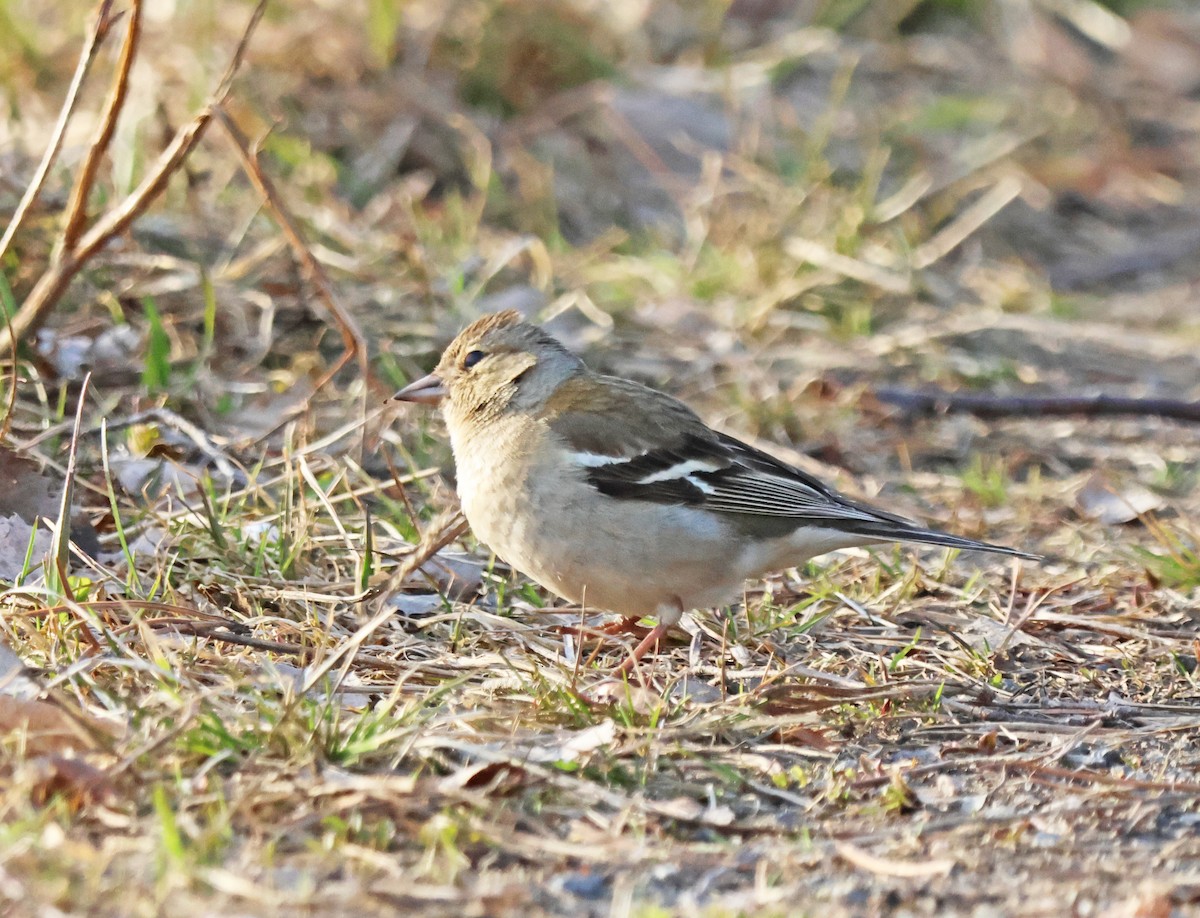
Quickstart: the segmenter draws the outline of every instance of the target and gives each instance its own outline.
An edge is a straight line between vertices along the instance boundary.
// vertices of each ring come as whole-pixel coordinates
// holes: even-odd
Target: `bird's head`
[[[446,348],[432,373],[412,383],[393,396],[396,400],[441,405],[450,423],[493,417],[508,410],[533,408],[548,399],[562,382],[584,370],[583,362],[540,328],[524,321],[516,311],[509,310],[483,316],[464,329]]]

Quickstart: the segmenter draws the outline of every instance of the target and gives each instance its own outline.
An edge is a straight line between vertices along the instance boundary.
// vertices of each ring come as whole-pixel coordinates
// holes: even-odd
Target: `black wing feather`
[[[599,492],[615,499],[702,508],[724,515],[747,533],[768,537],[784,536],[800,527],[830,528],[861,538],[863,544],[879,541],[908,541],[1036,559],[1035,555],[922,527],[915,522],[846,497],[805,472],[735,438],[712,431],[687,406],[669,396],[627,380],[591,375],[563,386],[547,403],[542,420],[581,461],[586,480]]]
[[[689,435],[678,448],[647,451],[632,459],[618,460],[587,470],[588,481],[602,493],[618,499],[632,499],[673,505],[700,506],[717,513],[764,518],[759,522],[778,533],[781,528],[768,522],[773,519],[786,524],[783,529],[803,526],[834,529],[863,537],[863,541],[908,541],[955,548],[993,552],[1037,560],[1036,555],[927,528],[905,518],[847,498],[814,477],[728,435],[718,434],[714,440]],[[653,479],[657,474],[698,461],[713,466],[676,477]]]

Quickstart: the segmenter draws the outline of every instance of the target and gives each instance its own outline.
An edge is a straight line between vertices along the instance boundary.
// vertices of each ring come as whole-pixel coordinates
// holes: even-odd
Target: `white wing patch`
[[[691,459],[653,473],[639,479],[639,483],[648,484],[679,479],[686,479],[707,493],[712,493],[713,489],[704,482],[691,477],[694,472],[706,472],[711,473],[720,471],[728,467],[727,463],[716,463],[710,460],[698,459]]]
[[[581,467],[588,468],[599,468],[612,465],[618,465],[629,460],[619,459],[612,456],[586,452],[574,452],[570,454],[570,459]]]
[[[713,473],[728,469],[728,463],[712,459],[690,459],[677,462],[665,468],[639,474],[632,465],[640,459],[646,458],[646,454],[627,458],[622,458],[587,452],[576,452],[571,454],[571,459],[582,468],[603,469],[619,474],[631,485],[641,486],[670,482],[686,482],[705,495],[716,494],[716,489],[706,481],[695,477],[695,473]]]
[[[584,450],[569,453],[592,487],[610,498],[660,504],[693,514],[689,519],[711,521],[722,514],[756,517],[778,535],[773,541],[785,553],[746,559],[744,567],[765,571],[836,548],[885,541],[904,541],[1002,553],[1022,557],[1036,557],[1015,550],[931,530],[889,512],[846,498],[805,472],[726,435],[705,436],[691,432],[670,445],[629,456],[606,455]]]

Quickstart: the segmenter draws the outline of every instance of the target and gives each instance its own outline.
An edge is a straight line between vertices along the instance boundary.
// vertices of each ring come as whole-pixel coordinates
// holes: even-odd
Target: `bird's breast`
[[[649,615],[662,606],[706,607],[731,600],[740,588],[743,572],[734,535],[718,518],[689,508],[610,498],[593,489],[580,470],[550,451],[536,452],[522,448],[528,439],[501,428],[477,442],[456,445],[459,493],[464,512],[476,536],[506,562],[560,596],[593,609],[629,615]]]

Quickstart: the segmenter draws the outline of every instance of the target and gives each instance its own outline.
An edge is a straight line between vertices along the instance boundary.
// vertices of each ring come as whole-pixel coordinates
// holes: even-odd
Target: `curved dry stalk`
[[[8,373],[8,389],[5,402],[3,418],[0,422],[0,443],[7,442],[11,430],[16,403],[19,376],[18,365],[18,356],[15,345],[15,341],[10,335],[10,363]],[[3,315],[5,329],[11,331],[11,318],[7,301],[0,291],[0,311]]]
[[[420,543],[391,576],[383,590],[385,594],[392,584],[397,584],[419,568],[437,553],[466,532],[469,524],[455,511],[430,526],[423,535]],[[357,652],[368,638],[396,613],[390,608],[384,607],[356,630],[354,634],[307,673],[303,687],[304,692],[309,691],[336,666],[341,662],[343,674],[352,663]]]
[[[87,214],[87,203],[101,163],[114,135],[117,121],[128,94],[129,78],[141,36],[142,6],[141,0],[131,0],[128,24],[113,82],[96,135],[89,147],[83,164],[78,173],[68,206],[67,217],[60,241],[62,251],[73,250],[83,229]]]
[[[259,0],[227,68],[216,89],[204,107],[191,121],[177,132],[138,187],[115,207],[98,219],[92,227],[82,234],[75,245],[68,248],[60,243],[59,252],[34,286],[7,327],[0,329],[0,352],[9,349],[39,327],[67,289],[74,277],[97,252],[132,224],[164,190],[168,181],[192,151],[212,119],[214,112],[228,94],[234,76],[240,67],[252,35],[265,10],[266,0]]]
[[[356,321],[340,304],[327,274],[307,243],[300,229],[285,207],[277,190],[258,159],[257,150],[233,122],[227,112],[218,104],[215,108],[215,114],[224,128],[241,160],[244,172],[261,195],[273,218],[283,233],[305,276],[341,334],[345,350],[314,386],[314,392],[318,391],[332,379],[352,358],[357,358],[360,375],[365,382],[369,376],[368,353],[365,339]],[[277,426],[281,426],[296,413],[289,413]]]
[[[111,14],[112,0],[101,0],[97,7],[92,27],[87,36],[50,140],[39,165],[0,240],[0,260],[5,255],[26,215],[38,196],[61,148],[67,125],[73,113],[80,91],[98,51],[116,18]]]

